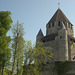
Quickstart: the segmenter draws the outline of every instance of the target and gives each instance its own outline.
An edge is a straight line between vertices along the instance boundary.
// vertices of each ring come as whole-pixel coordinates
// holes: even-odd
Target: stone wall
[[[75,61],[75,44],[72,40],[71,42],[69,38],[68,43],[68,52],[69,60],[71,61]]]
[[[75,44],[74,42],[71,46],[71,61],[75,61]]]
[[[54,67],[54,62],[50,62],[47,66],[45,66],[44,70],[39,72],[39,75],[57,75],[57,73]]]
[[[54,23],[47,24],[46,27],[46,35],[57,33],[58,33],[58,32],[62,25],[60,24],[62,23],[61,21],[59,26],[58,22],[54,22]],[[73,36],[73,25],[69,24],[71,23],[64,22],[66,23],[63,22],[66,28],[68,35]],[[53,26],[53,24],[54,24],[54,25]]]
[[[39,72],[39,75],[58,75],[56,69],[55,68],[55,64],[56,63],[52,62],[50,63],[46,66],[44,70]],[[68,72],[66,72],[66,75],[75,75],[75,61],[72,61],[70,64],[70,66]],[[60,69],[61,69],[61,68],[60,67]]]
[[[55,40],[50,41],[43,43],[46,45],[44,46],[51,47],[53,49],[52,53],[54,54],[54,58],[53,56],[55,62],[56,61],[64,61],[68,60],[68,43],[67,34],[67,30],[65,29],[60,30],[58,32],[58,36],[55,37]]]

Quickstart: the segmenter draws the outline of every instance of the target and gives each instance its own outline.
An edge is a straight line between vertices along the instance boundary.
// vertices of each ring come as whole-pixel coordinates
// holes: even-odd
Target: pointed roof
[[[63,22],[61,21],[71,23],[65,15],[61,10],[59,7],[58,9],[55,13],[51,19],[48,23],[56,22],[60,22],[58,21]]]
[[[44,36],[41,29],[40,29],[37,35],[38,36]]]

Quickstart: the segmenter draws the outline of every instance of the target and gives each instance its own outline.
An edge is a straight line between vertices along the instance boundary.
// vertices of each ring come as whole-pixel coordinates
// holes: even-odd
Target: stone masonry
[[[75,61],[74,63],[75,59],[75,40],[73,32],[73,25],[72,24],[64,14],[61,10],[60,7],[55,13],[48,23],[46,25],[46,36],[44,36],[41,29],[40,30],[37,35],[36,38],[36,43],[37,41],[41,41],[46,45],[44,46],[51,47],[53,49],[52,53],[54,54],[53,59],[54,63],[56,61],[67,61],[65,60],[69,61],[73,61],[74,62],[70,64],[72,65],[71,68],[71,69],[68,73],[67,71],[67,75],[71,75],[69,74],[73,75],[74,72],[74,74],[75,75],[75,71],[74,71],[75,67],[73,67],[73,65],[75,66]],[[46,67],[50,67],[48,68],[50,69],[46,71],[40,72],[40,75],[57,75],[55,73],[55,69],[53,73],[52,70],[50,70],[52,68],[50,65]],[[72,66],[73,68],[72,70]]]

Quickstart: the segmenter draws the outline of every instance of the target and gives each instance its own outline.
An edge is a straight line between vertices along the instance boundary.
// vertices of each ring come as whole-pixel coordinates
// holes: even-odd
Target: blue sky
[[[41,28],[45,36],[46,32],[46,25],[51,18],[58,8],[58,2],[60,2],[60,7],[61,9],[70,21],[74,26],[74,36],[75,34],[75,0],[0,0],[0,11],[11,11],[12,14],[11,17],[13,21],[13,23],[14,25],[17,21],[18,19],[19,23],[24,23],[23,28],[24,26],[24,32],[26,32],[25,36],[24,34],[24,39],[27,40],[31,40],[32,42],[32,43],[36,41],[36,36],[40,28]],[[11,31],[10,30],[7,35],[13,36],[12,35]]]

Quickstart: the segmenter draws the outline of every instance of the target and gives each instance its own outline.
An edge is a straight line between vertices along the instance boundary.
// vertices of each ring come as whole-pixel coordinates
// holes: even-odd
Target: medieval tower
[[[42,41],[43,42],[45,46],[50,47],[54,50],[52,51],[53,55],[54,55],[52,60],[55,61],[70,61],[74,62],[74,63],[71,64],[71,70],[70,69],[71,74],[72,75],[75,75],[75,66],[74,68],[75,64],[74,60],[75,62],[75,40],[73,30],[73,25],[64,14],[61,10],[59,7],[53,16],[50,20],[46,25],[46,36],[44,36],[42,31],[41,28],[36,37],[36,43],[38,41]],[[55,74],[49,74],[50,71],[49,70],[48,74],[40,74],[43,75],[57,75]],[[67,75],[69,75],[68,73]],[[72,73],[71,71],[72,70]],[[74,74],[73,73],[74,71]]]
[[[73,71],[74,73],[74,75],[75,75],[75,66],[74,68],[75,64],[74,60],[75,62],[75,40],[73,30],[73,25],[64,14],[61,10],[59,7],[53,16],[50,20],[46,25],[46,36],[44,36],[42,31],[41,28],[36,37],[36,43],[37,41],[41,41],[46,45],[44,46],[50,47],[54,50],[52,51],[53,55],[54,55],[52,60],[55,61],[66,61],[66,60],[74,62],[73,64],[72,62],[71,66],[71,70],[70,69],[71,74],[72,75],[73,75]],[[50,74],[52,73],[49,74],[50,70],[48,73],[48,74],[43,73],[43,74],[40,75],[57,75],[55,74]],[[68,73],[67,75],[69,75]],[[72,70],[72,73],[71,71]]]

